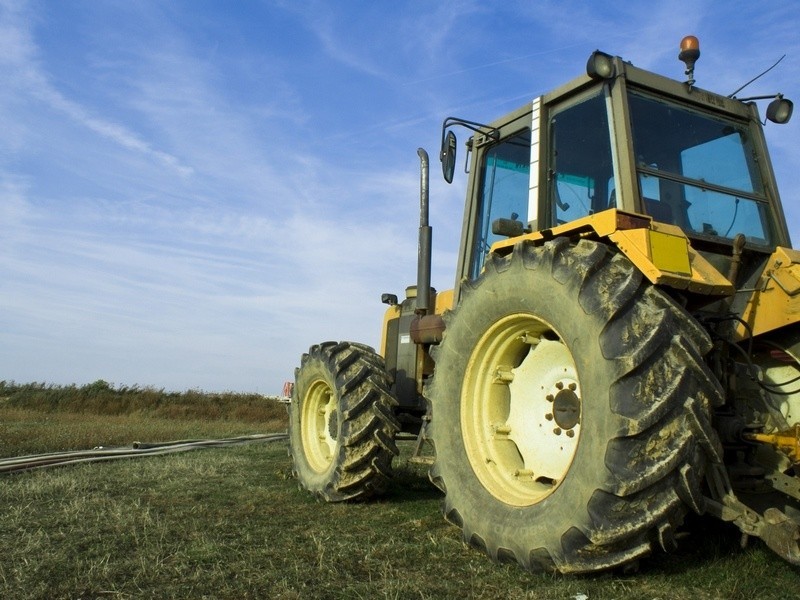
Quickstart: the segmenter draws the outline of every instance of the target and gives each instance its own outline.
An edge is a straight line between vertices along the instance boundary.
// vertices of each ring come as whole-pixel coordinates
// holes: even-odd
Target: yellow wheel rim
[[[334,390],[326,381],[319,379],[311,383],[303,400],[301,416],[301,428],[303,448],[309,465],[315,472],[322,472],[328,469],[333,461],[336,444],[337,428],[336,396]]]
[[[470,356],[461,393],[461,429],[467,454],[474,472],[484,487],[498,500],[514,506],[528,506],[541,501],[555,490],[565,477],[575,456],[580,438],[582,405],[576,366],[571,353],[561,338],[550,325],[530,314],[516,313],[497,321],[484,333]]]

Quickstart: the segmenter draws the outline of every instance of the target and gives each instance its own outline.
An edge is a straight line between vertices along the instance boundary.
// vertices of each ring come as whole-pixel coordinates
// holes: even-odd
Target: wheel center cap
[[[553,401],[553,417],[557,425],[564,430],[569,430],[576,426],[580,421],[581,404],[580,399],[572,389],[564,388],[557,393]]]

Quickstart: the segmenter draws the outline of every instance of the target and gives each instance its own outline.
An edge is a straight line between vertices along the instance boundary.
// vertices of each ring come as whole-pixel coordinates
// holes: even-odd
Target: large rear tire
[[[382,358],[368,346],[347,342],[328,342],[311,347],[302,357],[301,366],[295,371],[295,383],[289,411],[289,451],[293,461],[293,471],[303,487],[329,502],[365,499],[383,491],[391,476],[391,461],[399,453],[394,438],[400,427],[393,413],[394,400],[390,393]]]
[[[464,539],[497,560],[511,560],[533,571],[589,572],[623,565],[649,553],[655,545],[670,551],[675,545],[674,532],[689,508],[703,512],[702,480],[707,455],[719,456],[719,444],[710,423],[711,406],[721,401],[721,390],[701,358],[712,347],[708,336],[685,311],[647,282],[626,258],[599,243],[584,240],[575,245],[563,238],[538,247],[522,243],[507,257],[491,257],[481,278],[465,285],[459,306],[445,317],[447,327],[443,341],[434,351],[436,371],[426,391],[431,410],[430,436],[437,452],[430,479],[445,492],[443,511],[448,520],[462,528]]]

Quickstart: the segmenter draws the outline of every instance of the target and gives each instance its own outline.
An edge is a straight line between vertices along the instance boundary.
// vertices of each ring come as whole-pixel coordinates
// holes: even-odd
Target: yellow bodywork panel
[[[649,231],[649,246],[651,254],[650,258],[655,266],[663,271],[678,273],[684,275],[691,275],[692,271],[688,248],[688,241],[685,237],[656,231]]]
[[[800,251],[779,247],[771,256],[755,290],[751,290],[742,318],[750,328],[740,324],[736,330],[737,339],[744,339],[751,335],[757,335],[774,330],[787,325],[800,322]]]
[[[454,290],[450,289],[437,293],[435,303],[435,314],[441,315],[447,310],[451,310],[453,307]]]
[[[401,310],[399,304],[391,306],[385,311],[383,321],[380,351],[380,355],[385,358],[387,355],[387,336],[389,329],[389,324],[392,320],[400,318]]]
[[[609,235],[609,239],[650,279],[655,282],[666,273],[672,273],[683,276],[691,276],[692,270],[688,247],[688,240],[684,237],[642,228],[641,229],[619,230]]]
[[[401,315],[401,307],[399,304],[388,307],[384,314],[380,350],[380,355],[386,357],[387,336],[389,329],[389,324],[392,320],[399,319]],[[435,292],[434,303],[434,314],[442,315],[446,310],[451,310],[453,306],[454,290],[451,289],[440,292]]]
[[[609,239],[653,284],[668,286],[700,294],[724,296],[731,295],[734,290],[733,285],[703,257],[692,248],[687,237],[679,227],[652,221],[651,217],[621,211],[617,209],[609,209],[550,229],[499,242],[492,246],[492,251],[507,253],[514,244],[524,239],[539,243],[558,236],[591,236]]]

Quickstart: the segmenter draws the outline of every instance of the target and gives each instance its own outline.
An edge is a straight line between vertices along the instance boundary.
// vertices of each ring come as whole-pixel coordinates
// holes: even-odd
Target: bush
[[[14,382],[0,381],[0,399],[10,407],[47,412],[61,412],[85,414],[112,415],[142,414],[162,418],[193,420],[232,420],[258,423],[286,419],[286,410],[281,404],[257,394],[237,393],[207,393],[197,390],[189,390],[185,392],[169,392],[151,387],[123,386],[117,388],[101,379],[80,387],[73,385],[64,386],[41,383],[18,384]]]

